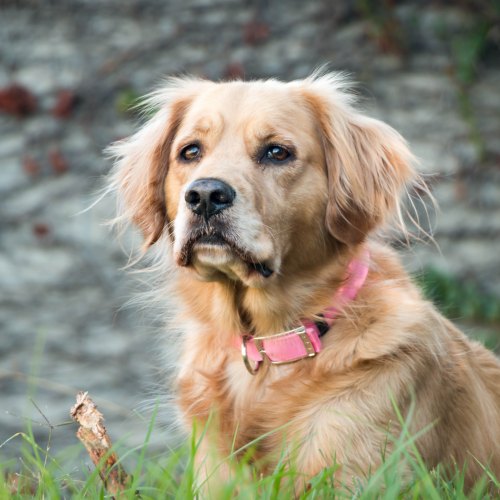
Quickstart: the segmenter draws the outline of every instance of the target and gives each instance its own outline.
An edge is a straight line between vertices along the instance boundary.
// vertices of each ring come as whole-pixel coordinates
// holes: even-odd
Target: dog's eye
[[[282,146],[278,145],[270,145],[265,149],[264,154],[261,160],[268,161],[279,163],[284,162],[292,156],[290,151]]]
[[[190,144],[186,146],[180,151],[180,158],[183,160],[188,162],[196,160],[201,156],[201,149],[199,145],[197,144]]]

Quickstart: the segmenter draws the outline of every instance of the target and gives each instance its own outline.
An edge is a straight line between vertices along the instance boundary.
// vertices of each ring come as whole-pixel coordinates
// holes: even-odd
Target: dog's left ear
[[[147,107],[156,109],[154,116],[135,134],[110,146],[107,151],[115,160],[115,165],[110,177],[110,191],[116,191],[119,200],[117,223],[133,223],[141,230],[144,240],[143,249],[147,249],[159,239],[168,224],[164,191],[164,184],[168,169],[170,148],[182,119],[198,87],[202,85],[201,81],[186,79],[173,79],[164,87],[150,96],[146,103]]]
[[[328,200],[325,223],[328,230],[336,239],[348,245],[354,245],[362,242],[370,232],[385,222],[387,218],[400,210],[400,198],[405,186],[415,179],[416,174],[412,166],[414,159],[401,135],[388,125],[378,120],[366,117],[355,110],[351,105],[352,97],[343,92],[344,81],[329,75],[312,81],[306,94],[318,121],[323,144],[328,182]]]

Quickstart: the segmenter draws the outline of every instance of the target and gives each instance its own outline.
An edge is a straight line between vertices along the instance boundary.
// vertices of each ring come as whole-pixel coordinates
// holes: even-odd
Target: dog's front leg
[[[204,432],[200,433],[196,433],[196,446],[194,458],[195,488],[195,492],[202,498],[220,498],[229,485],[232,475],[230,466],[227,457],[223,457],[213,439]]]

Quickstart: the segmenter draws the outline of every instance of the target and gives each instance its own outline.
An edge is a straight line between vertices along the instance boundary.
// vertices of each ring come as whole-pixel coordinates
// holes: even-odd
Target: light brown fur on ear
[[[115,167],[111,175],[111,189],[118,193],[119,207],[119,215],[115,222],[133,222],[142,232],[144,239],[143,249],[146,249],[157,241],[168,223],[166,205],[163,188],[168,169],[170,147],[184,115],[195,93],[197,87],[205,83],[197,80],[175,79],[166,87],[150,96],[146,103],[146,108],[159,108],[155,115],[134,135],[111,145],[108,151],[115,160]]]
[[[406,185],[415,179],[416,175],[412,167],[414,159],[401,135],[385,123],[359,114],[350,105],[351,98],[342,93],[342,82],[332,80],[331,75],[306,81],[305,94],[307,100],[318,120],[323,143],[328,180],[329,199],[326,214],[326,227],[337,240],[349,245],[359,244],[365,239],[369,232],[381,225],[390,214],[399,214],[400,196]]]

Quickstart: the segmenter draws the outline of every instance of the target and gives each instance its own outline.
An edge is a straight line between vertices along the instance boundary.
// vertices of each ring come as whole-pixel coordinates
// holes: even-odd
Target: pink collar
[[[360,258],[353,259],[348,266],[347,279],[346,283],[337,290],[332,300],[332,305],[323,311],[321,321],[317,322],[310,320],[301,320],[301,325],[291,330],[268,336],[257,337],[248,335],[243,335],[240,340],[241,349],[243,360],[248,371],[253,375],[258,371],[265,354],[272,364],[281,364],[293,362],[304,358],[313,357],[322,350],[320,337],[329,329],[344,306],[355,298],[365,281],[369,270],[369,253],[366,249]]]

